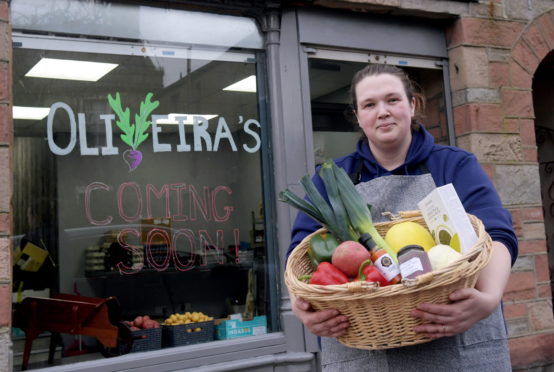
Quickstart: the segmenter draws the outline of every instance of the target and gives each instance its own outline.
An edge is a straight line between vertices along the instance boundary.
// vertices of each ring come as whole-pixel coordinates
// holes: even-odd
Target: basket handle
[[[379,288],[379,283],[377,282],[368,282],[366,281],[357,280],[350,282],[346,283],[346,288],[348,292],[359,292],[374,291]]]
[[[409,287],[414,287],[419,285],[423,285],[429,283],[433,280],[434,274],[433,276],[433,272],[429,272],[424,274],[420,275],[415,278],[411,279],[402,279],[402,284],[406,287],[411,288]]]

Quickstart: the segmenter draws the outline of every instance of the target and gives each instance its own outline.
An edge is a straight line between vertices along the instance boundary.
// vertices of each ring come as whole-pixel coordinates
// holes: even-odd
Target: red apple
[[[332,256],[332,264],[338,268],[350,277],[355,277],[358,273],[359,268],[362,263],[370,258],[370,252],[361,244],[354,241],[344,241],[336,247],[335,251]]]

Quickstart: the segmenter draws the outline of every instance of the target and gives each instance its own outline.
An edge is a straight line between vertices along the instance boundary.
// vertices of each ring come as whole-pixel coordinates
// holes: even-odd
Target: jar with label
[[[400,249],[397,254],[398,262],[401,275],[403,279],[411,279],[428,272],[432,271],[431,263],[428,256],[423,247],[416,245],[409,245]]]

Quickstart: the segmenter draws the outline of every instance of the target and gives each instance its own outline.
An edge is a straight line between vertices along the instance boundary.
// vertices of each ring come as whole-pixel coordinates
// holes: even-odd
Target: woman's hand
[[[452,336],[464,332],[473,326],[475,323],[491,314],[494,309],[498,306],[498,302],[495,297],[473,288],[465,288],[453,292],[448,298],[453,302],[450,304],[420,304],[411,313],[412,316],[423,319],[426,323],[415,327],[415,331],[422,334],[427,337],[434,339],[447,336]]]
[[[501,242],[492,242],[492,255],[490,261],[482,270],[477,281],[475,288],[463,288],[452,293],[449,297],[451,304],[420,304],[411,312],[412,316],[422,319],[427,323],[415,327],[415,331],[433,339],[462,333],[472,327],[475,323],[491,314],[496,308],[500,302],[511,271],[511,257],[506,247]]]
[[[346,331],[349,325],[347,318],[339,313],[338,310],[330,309],[317,311],[312,308],[310,304],[301,298],[296,298],[291,295],[291,304],[293,312],[302,323],[307,327],[309,331],[318,336],[327,337],[338,337],[343,335]]]

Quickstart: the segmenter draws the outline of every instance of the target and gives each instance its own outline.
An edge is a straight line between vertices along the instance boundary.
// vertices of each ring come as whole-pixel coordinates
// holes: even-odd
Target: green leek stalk
[[[350,178],[344,170],[336,165],[334,161],[330,161],[336,180],[342,202],[348,214],[350,222],[359,235],[364,233],[368,233],[377,245],[382,248],[396,261],[396,254],[388,245],[376,229],[372,221],[370,209],[356,189]]]

